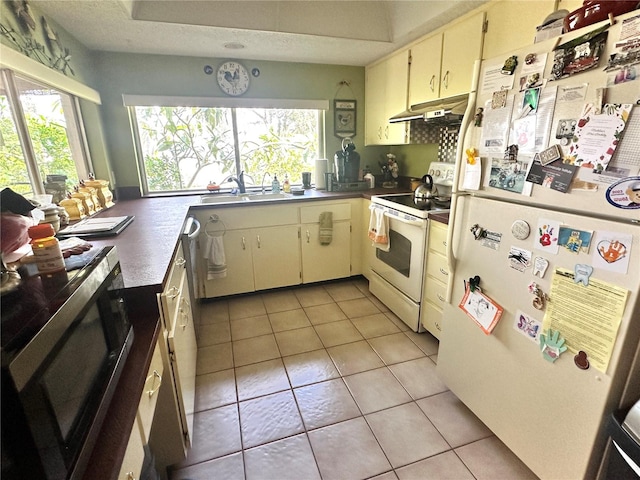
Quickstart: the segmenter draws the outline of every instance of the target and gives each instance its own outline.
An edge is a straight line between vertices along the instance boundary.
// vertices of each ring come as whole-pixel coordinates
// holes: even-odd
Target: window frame
[[[20,92],[16,81],[16,77],[46,89],[55,91],[59,94],[67,96],[70,101],[68,105],[64,103],[63,111],[66,118],[72,120],[71,124],[66,124],[67,140],[71,149],[77,154],[78,158],[74,158],[75,169],[79,179],[89,178],[89,173],[93,171],[93,166],[78,96],[55,85],[49,83],[45,80],[38,78],[34,78],[25,73],[4,67],[0,68],[0,74],[6,90],[6,95],[16,129],[23,154],[28,177],[34,195],[45,195],[45,179],[41,178],[37,160],[27,122],[20,98]]]
[[[185,106],[201,108],[230,108],[233,121],[233,129],[236,171],[236,176],[241,173],[240,157],[241,153],[238,149],[237,127],[235,123],[236,109],[248,108],[279,109],[308,109],[317,110],[318,118],[318,152],[319,158],[325,158],[326,148],[325,132],[326,128],[326,113],[329,109],[329,100],[293,99],[268,99],[246,98],[206,97],[191,97],[123,94],[123,104],[128,108],[130,123],[135,149],[135,156],[140,177],[140,189],[143,197],[169,195],[203,193],[206,189],[191,189],[163,191],[150,191],[147,179],[147,170],[144,163],[144,158],[136,112],[136,107],[176,107]],[[232,186],[228,188],[222,188],[222,191],[232,190]],[[254,187],[250,190],[256,190],[260,187]]]

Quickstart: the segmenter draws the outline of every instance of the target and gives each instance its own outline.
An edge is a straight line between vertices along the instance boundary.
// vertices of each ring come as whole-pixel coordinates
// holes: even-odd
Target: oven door
[[[413,220],[401,218],[384,212],[389,219],[389,234],[390,250],[386,252],[380,249],[376,249],[375,256],[372,260],[371,267],[374,272],[410,298],[419,305],[421,299],[424,271],[424,263],[426,240],[426,229],[428,220],[419,219]]]

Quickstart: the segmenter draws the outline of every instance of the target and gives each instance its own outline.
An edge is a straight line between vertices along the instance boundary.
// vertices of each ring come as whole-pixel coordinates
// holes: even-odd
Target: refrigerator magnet
[[[526,221],[522,220],[516,220],[511,227],[511,231],[514,237],[519,240],[524,240],[529,237],[530,231],[530,226]]]
[[[552,363],[556,361],[562,353],[564,353],[567,349],[564,338],[560,336],[560,332],[549,329],[540,336],[540,346],[544,359]]]
[[[503,312],[503,308],[483,293],[478,289],[472,290],[467,286],[463,297],[459,304],[459,308],[463,310],[481,329],[487,335],[491,334],[501,317]]]
[[[607,202],[612,205],[618,208],[625,209],[640,209],[640,176],[634,176],[622,179],[609,186],[605,194]]]

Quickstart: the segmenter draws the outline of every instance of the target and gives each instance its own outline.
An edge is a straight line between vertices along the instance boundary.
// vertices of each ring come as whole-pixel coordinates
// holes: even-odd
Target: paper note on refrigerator
[[[551,329],[559,331],[566,341],[566,345],[571,352],[576,353],[580,351],[586,352],[591,365],[601,371],[606,373],[625,308],[629,292],[625,289],[593,278],[588,278],[588,285],[575,273],[567,269],[557,268],[554,273],[549,294],[550,298],[543,322],[543,330]]]

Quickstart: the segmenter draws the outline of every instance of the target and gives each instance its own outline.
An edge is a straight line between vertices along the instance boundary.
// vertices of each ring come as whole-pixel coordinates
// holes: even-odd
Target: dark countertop
[[[156,294],[161,292],[185,219],[190,208],[249,208],[253,205],[264,205],[265,201],[236,204],[199,204],[199,195],[179,196],[162,196],[119,201],[112,207],[95,215],[100,217],[135,216],[134,221],[116,236],[86,239],[95,246],[116,246],[123,274],[128,312],[134,328],[134,342],[116,391],[100,435],[101,440],[95,448],[84,476],[85,480],[96,479],[116,479],[124,456],[154,348],[161,330]],[[343,192],[333,192],[306,190],[304,195],[285,199],[271,200],[269,204],[289,202],[358,198],[370,199],[372,195],[407,192],[407,189],[391,189],[377,188],[365,191]]]

